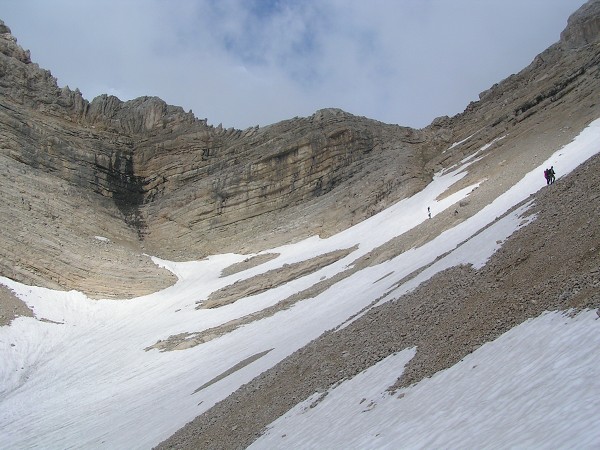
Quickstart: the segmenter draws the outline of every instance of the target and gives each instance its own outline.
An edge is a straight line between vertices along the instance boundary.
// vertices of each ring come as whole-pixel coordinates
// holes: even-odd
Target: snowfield
[[[251,449],[326,448],[364,449],[437,448],[597,448],[600,438],[600,365],[593,363],[600,348],[600,321],[595,311],[588,311],[571,318],[559,313],[548,313],[514,328],[493,342],[486,344],[454,366],[409,388],[400,390],[392,394],[386,391],[414,353],[414,349],[408,349],[381,362],[331,390],[314,406],[322,395],[316,394],[273,423],[267,433],[252,445]]]
[[[154,258],[156,263],[173,271],[179,282],[160,292],[126,301],[92,300],[77,291],[65,292],[24,285],[0,276],[0,282],[14,291],[34,311],[35,317],[20,317],[0,330],[0,448],[75,448],[146,449],[158,444],[195,417],[324,332],[341,325],[379,299],[379,304],[396,299],[445,268],[464,263],[481,267],[506,238],[536,217],[523,217],[530,204],[505,213],[543,187],[542,169],[554,165],[563,176],[600,151],[600,118],[577,137],[481,211],[435,239],[386,262],[356,272],[320,294],[205,343],[182,350],[162,352],[147,348],[178,333],[195,333],[262,310],[350,267],[358,258],[427,220],[427,205],[435,216],[469,195],[478,185],[470,186],[439,201],[435,200],[463,176],[475,159],[465,159],[462,166],[438,175],[423,191],[328,239],[313,238],[267,251],[280,256],[261,265],[223,278],[222,270],[253,255],[217,254],[205,260],[177,263]],[[308,407],[318,398],[309,398],[271,425],[269,431],[252,448],[430,448],[551,447],[600,448],[600,367],[595,356],[600,354],[600,322],[596,311],[585,311],[573,316],[550,312],[521,325],[472,353],[458,364],[393,395],[386,391],[416,351],[408,348],[334,388],[313,408]],[[358,247],[341,260],[289,283],[216,309],[196,309],[197,303],[224,286],[283,266],[354,245]],[[415,270],[430,265],[426,270],[396,288],[397,283]]]

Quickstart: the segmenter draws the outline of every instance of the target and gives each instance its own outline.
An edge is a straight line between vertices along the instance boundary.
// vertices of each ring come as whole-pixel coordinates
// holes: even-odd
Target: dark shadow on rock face
[[[113,199],[116,205],[122,213],[128,225],[136,230],[139,238],[143,239],[144,230],[146,225],[141,214],[140,209],[144,199],[143,178],[135,175],[133,157],[132,155],[117,151],[113,159],[111,158],[108,169],[107,176],[108,187],[112,193]]]

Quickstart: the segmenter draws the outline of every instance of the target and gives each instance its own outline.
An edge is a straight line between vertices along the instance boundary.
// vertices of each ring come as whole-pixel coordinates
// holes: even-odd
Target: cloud
[[[460,113],[481,91],[527,65],[536,55],[558,39],[569,15],[584,2],[579,0],[374,0],[367,2],[359,0],[174,0],[109,0],[102,2],[74,0],[2,0],[3,18],[23,47],[31,49],[32,59],[51,71],[62,86],[79,87],[87,99],[103,93],[114,93],[125,100],[144,95],[156,95],[216,124],[241,128],[258,124],[264,125],[296,116],[306,116],[323,107],[338,107],[352,113],[392,123],[418,127],[427,125],[436,116]]]

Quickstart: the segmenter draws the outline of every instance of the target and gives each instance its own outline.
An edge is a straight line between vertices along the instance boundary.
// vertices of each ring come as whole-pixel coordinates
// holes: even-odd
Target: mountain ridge
[[[537,57],[529,67],[480,94],[480,101],[469,104],[464,112],[452,118],[441,117],[419,131],[355,116],[337,109],[321,110],[309,117],[291,119],[270,125],[242,130],[217,128],[155,97],[142,97],[124,103],[114,96],[102,95],[88,103],[77,89],[59,88],[50,72],[36,66],[3,24],[2,45],[3,146],[16,170],[39,170],[48,181],[76,191],[78,196],[87,197],[99,215],[96,227],[83,235],[76,229],[70,230],[74,254],[91,252],[89,236],[107,234],[107,230],[122,229],[116,236],[107,236],[112,242],[124,241],[138,253],[126,255],[126,265],[118,257],[111,260],[116,273],[89,266],[83,276],[72,273],[72,264],[63,264],[58,272],[68,275],[58,280],[44,273],[49,261],[36,262],[49,248],[34,250],[29,260],[5,251],[2,259],[21,269],[12,271],[5,263],[2,270],[21,281],[43,283],[52,288],[79,289],[96,296],[129,297],[162,288],[173,281],[169,274],[155,270],[147,259],[138,271],[128,263],[144,252],[177,260],[199,258],[217,251],[258,251],[271,244],[290,242],[315,234],[331,235],[422,189],[435,171],[476,150],[478,144],[491,141],[510,129],[527,135],[533,115],[542,116],[558,104],[579,108],[578,99],[592,103],[599,58],[593,50],[598,38],[590,24],[597,8],[593,1],[567,26],[560,41]],[[597,105],[591,104],[589,110],[575,112],[581,117],[573,129],[580,129],[594,117]],[[474,133],[477,138],[443,153],[453,140],[457,142]],[[19,234],[8,222],[6,240]],[[129,274],[127,285],[119,281],[121,272]],[[161,244],[168,235],[170,243],[168,247]],[[27,214],[48,214],[34,209]],[[147,284],[149,274],[157,281]],[[43,236],[48,230],[35,230]],[[32,196],[44,197],[43,191]]]
[[[0,224],[0,275],[21,282],[65,290],[74,288],[96,298],[136,297],[172,286],[178,277],[150,258],[148,254],[180,262],[232,251],[248,258],[223,270],[222,278],[238,273],[240,282],[221,281],[223,286],[177,314],[214,307],[215,317],[250,297],[283,288],[279,303],[210,327],[194,322],[185,325],[186,334],[155,332],[146,353],[187,350],[258,322],[326,292],[363,270],[374,269],[435,241],[472,219],[556,155],[600,117],[600,0],[591,0],[570,17],[559,41],[536,57],[529,66],[486,90],[458,116],[437,118],[426,128],[415,130],[355,116],[333,108],[267,126],[239,130],[218,128],[152,96],[126,102],[104,95],[87,103],[78,92],[56,86],[50,73],[36,67],[5,26],[0,23],[0,192],[5,209]],[[564,177],[556,163],[558,182],[509,207],[472,236],[479,235],[517,210],[525,210],[519,227],[480,268],[464,264],[446,269],[405,294],[375,308],[378,298],[340,325],[315,339],[227,396],[164,442],[158,448],[244,448],[258,438],[275,419],[315,392],[322,392],[400,350],[416,347],[415,354],[392,390],[406,388],[453,365],[484,344],[526,320],[551,309],[569,314],[600,307],[598,294],[600,250],[598,154]],[[411,210],[424,220],[350,261],[338,272],[288,296],[286,286],[350,256],[360,245],[277,267],[277,253],[259,253],[312,236],[329,237],[376,218],[400,201],[414,199],[438,178],[461,167],[461,173],[438,197]],[[398,281],[390,275],[407,269],[399,266],[348,295],[389,283],[387,294],[430,266],[419,266]],[[264,349],[199,386],[195,394],[270,353]],[[435,209],[461,191],[460,201]],[[13,296],[0,288],[1,307]],[[375,226],[362,228],[365,235],[380,233]],[[439,255],[431,265],[449,255],[450,250]],[[14,315],[38,315],[24,309]],[[425,219],[430,205],[434,216]],[[545,184],[540,170],[539,187]]]

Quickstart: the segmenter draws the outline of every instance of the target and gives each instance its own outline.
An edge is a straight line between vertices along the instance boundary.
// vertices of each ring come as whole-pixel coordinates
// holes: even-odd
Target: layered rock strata
[[[172,284],[175,277],[154,265],[146,254],[177,260],[198,259],[208,254],[232,251],[251,253],[316,234],[326,236],[342,230],[423,188],[435,171],[450,166],[494,141],[500,155],[517,159],[525,146],[538,148],[540,162],[599,115],[598,93],[600,57],[598,33],[598,1],[592,1],[570,18],[560,41],[536,57],[530,66],[485,91],[458,116],[439,118],[422,130],[386,124],[333,109],[321,110],[309,117],[296,118],[265,127],[242,130],[219,128],[155,97],[143,97],[125,102],[106,94],[87,102],[78,90],[60,88],[51,73],[37,66],[19,45],[7,26],[0,23],[0,194],[5,207],[0,230],[0,274],[22,281],[65,289],[80,289],[95,296],[124,297],[143,294]],[[490,169],[483,167],[469,176],[484,178]],[[520,169],[525,173],[539,161],[524,161]]]

